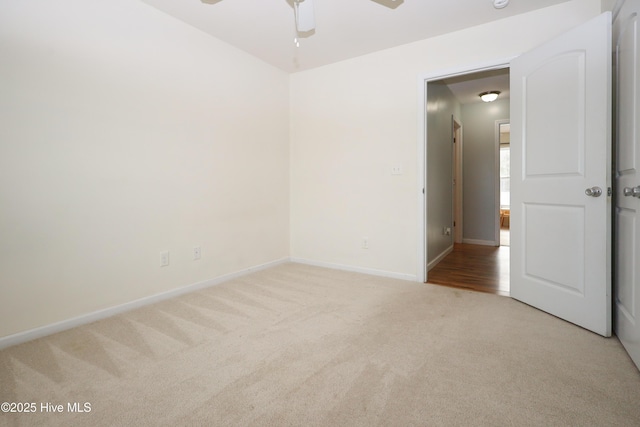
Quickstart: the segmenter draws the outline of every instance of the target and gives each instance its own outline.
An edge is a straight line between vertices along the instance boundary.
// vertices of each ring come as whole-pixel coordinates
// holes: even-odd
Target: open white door
[[[638,260],[640,256],[640,175],[637,171],[640,167],[640,78],[640,25],[638,15],[640,15],[640,0],[627,0],[618,13],[614,25],[616,84],[617,151],[616,244],[617,259],[615,297],[616,334],[635,363],[640,369],[640,264]]]
[[[511,297],[604,336],[611,336],[611,198],[608,194],[611,178],[611,13],[606,13],[514,59],[511,64],[511,184],[512,188],[511,219]]]

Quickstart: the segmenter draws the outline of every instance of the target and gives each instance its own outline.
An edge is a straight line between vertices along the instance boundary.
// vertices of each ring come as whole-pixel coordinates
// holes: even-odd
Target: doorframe
[[[495,223],[495,246],[501,246],[501,228],[500,217],[501,205],[500,200],[501,196],[500,187],[501,182],[500,175],[500,169],[501,165],[500,156],[500,124],[510,124],[510,117],[507,119],[500,119],[495,121],[495,139],[496,143],[495,154],[495,176],[496,174],[495,183],[495,207],[494,211],[496,216]]]
[[[427,264],[428,249],[427,222],[427,195],[427,134],[427,84],[431,82],[448,78],[492,70],[509,68],[511,60],[517,56],[510,56],[452,68],[422,73],[418,77],[418,109],[417,172],[417,198],[418,202],[417,211],[418,228],[417,257],[417,269],[416,276],[419,282],[425,283],[428,279]]]
[[[454,226],[453,239],[454,243],[462,243],[463,235],[463,128],[460,120],[453,116],[453,136],[454,140],[453,159],[453,178],[455,182],[452,200],[453,200],[453,220]]]

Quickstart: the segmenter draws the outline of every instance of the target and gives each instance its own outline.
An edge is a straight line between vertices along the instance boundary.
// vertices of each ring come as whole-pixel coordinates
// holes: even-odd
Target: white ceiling
[[[505,9],[494,9],[492,0],[383,0],[314,0],[316,28],[315,33],[302,39],[299,49],[294,46],[295,28],[292,0],[141,0],[146,3],[259,58],[287,72],[295,72],[309,69],[450,32],[561,3],[569,0],[512,0]]]

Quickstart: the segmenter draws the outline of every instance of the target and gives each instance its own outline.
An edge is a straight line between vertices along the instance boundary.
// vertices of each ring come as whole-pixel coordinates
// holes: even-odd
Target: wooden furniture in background
[[[500,209],[500,226],[509,228],[510,222],[510,210],[508,209]]]

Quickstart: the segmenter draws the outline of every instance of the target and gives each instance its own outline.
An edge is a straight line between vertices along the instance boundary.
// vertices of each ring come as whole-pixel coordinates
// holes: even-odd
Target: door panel
[[[617,270],[618,276],[616,298],[617,306],[620,311],[620,315],[624,316],[623,323],[628,323],[632,326],[638,325],[636,293],[638,288],[633,283],[637,283],[636,270],[634,267],[634,262],[637,258],[637,246],[635,236],[637,236],[637,210],[618,208],[617,218],[618,234],[617,246],[620,256],[618,256]]]
[[[611,202],[606,190],[611,184],[611,16],[608,12],[514,59],[511,64],[512,170],[512,203],[511,296],[521,301],[605,336],[611,335]],[[597,186],[604,192],[600,197],[587,196],[584,190]]]
[[[527,119],[524,142],[526,153],[525,175],[532,178],[558,174],[569,175],[582,175],[584,170],[584,144],[585,114],[584,110],[585,88],[585,74],[586,60],[584,51],[560,54],[529,73],[525,78],[523,94]],[[565,82],[556,76],[575,76],[575,78]],[[563,144],[557,144],[556,140],[562,140]],[[528,140],[534,143],[527,144]]]
[[[584,270],[583,266],[585,254],[584,239],[583,234],[585,221],[583,208],[578,206],[572,206],[533,204],[524,203],[525,248],[526,256],[525,275],[528,279],[534,280],[540,285],[581,296],[584,296]],[[543,234],[537,230],[546,230]]]
[[[640,128],[639,115],[640,84],[638,75],[640,71],[640,49],[638,15],[640,11],[640,0],[631,1],[627,0],[623,5],[617,16],[614,26],[614,45],[616,76],[616,119],[617,184],[616,201],[616,275],[615,302],[616,334],[636,364],[640,369],[640,263],[638,259],[640,255],[640,199],[631,194],[625,195],[625,188],[630,189],[640,185],[640,175],[636,172],[640,161]]]

